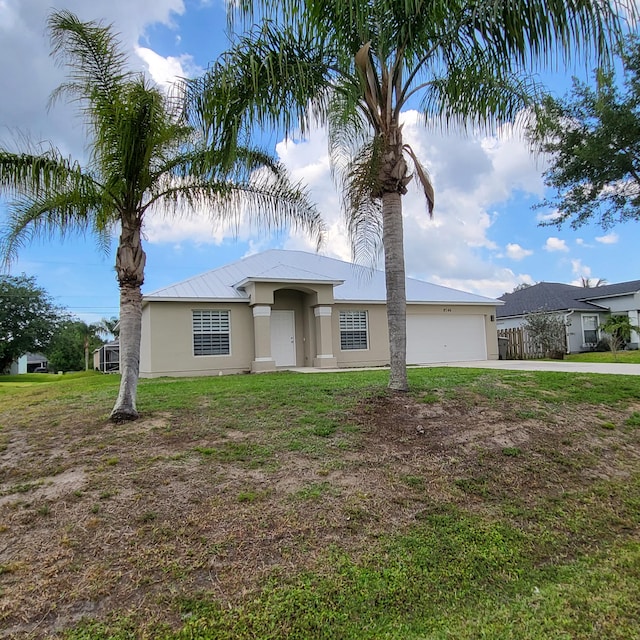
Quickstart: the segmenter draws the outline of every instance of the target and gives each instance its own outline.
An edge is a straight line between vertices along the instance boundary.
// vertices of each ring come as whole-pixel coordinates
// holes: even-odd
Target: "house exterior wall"
[[[141,377],[216,375],[251,371],[256,357],[255,340],[269,340],[266,318],[254,318],[253,308],[246,302],[213,303],[201,302],[173,302],[151,301],[143,306],[140,369]],[[336,366],[344,368],[366,366],[384,366],[389,364],[389,344],[385,303],[353,303],[337,302],[331,305],[321,305],[330,309],[330,319],[332,354]],[[295,290],[281,289],[273,292],[272,310],[294,310],[295,321],[296,367],[317,366],[317,335],[318,319],[314,313],[318,297],[313,293]],[[192,311],[199,310],[230,310],[230,355],[195,356],[193,352]],[[450,305],[445,308],[438,304],[410,304],[407,308],[407,315],[432,316],[484,316],[487,359],[498,359],[495,307],[490,305]],[[341,350],[340,311],[367,311],[368,337],[366,349]],[[254,333],[254,320],[260,320],[256,325],[258,333]]]
[[[250,364],[254,356],[253,319],[251,309],[247,303],[165,302],[154,302],[145,305],[143,309],[143,328],[141,346],[140,377],[217,375],[221,374],[246,372],[250,370]],[[193,356],[192,310],[230,310],[230,355],[200,356]]]
[[[333,308],[332,319],[333,354],[336,358],[338,367],[384,366],[389,364],[389,345],[386,312],[386,304],[362,304],[336,303]],[[368,348],[364,350],[341,350],[340,326],[339,321],[340,311],[367,311],[368,317]]]
[[[640,309],[640,293],[636,292],[623,295],[615,296],[599,299],[594,299],[593,303],[608,307],[613,315],[627,315],[632,325],[640,325],[639,319]],[[628,346],[633,349],[638,349],[640,345],[640,337],[637,332],[632,331],[631,336],[631,340]],[[601,317],[601,322],[605,321],[608,313]]]

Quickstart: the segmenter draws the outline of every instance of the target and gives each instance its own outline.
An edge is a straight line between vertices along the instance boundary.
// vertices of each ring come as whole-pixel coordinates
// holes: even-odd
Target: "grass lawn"
[[[620,351],[615,354],[611,352],[591,352],[565,355],[565,359],[569,361],[584,362],[620,363],[640,364],[640,350],[633,350],[629,351]]]
[[[396,395],[385,392],[386,371],[305,374],[285,373],[207,378],[142,380],[139,389],[140,421],[115,426],[106,422],[120,379],[96,374],[0,377],[0,637],[81,640],[314,639],[640,639],[640,381],[639,377],[443,368],[410,369],[411,393]]]

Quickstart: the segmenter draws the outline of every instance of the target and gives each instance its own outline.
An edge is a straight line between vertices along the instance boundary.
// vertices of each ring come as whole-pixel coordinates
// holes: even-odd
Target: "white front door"
[[[277,367],[290,366],[296,366],[295,322],[294,310],[273,310],[271,314],[271,353]]]

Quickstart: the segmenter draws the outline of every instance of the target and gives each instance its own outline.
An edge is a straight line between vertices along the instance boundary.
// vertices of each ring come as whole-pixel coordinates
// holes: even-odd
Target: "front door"
[[[293,310],[273,310],[271,314],[271,353],[277,367],[292,366],[296,366],[295,322],[295,315]]]

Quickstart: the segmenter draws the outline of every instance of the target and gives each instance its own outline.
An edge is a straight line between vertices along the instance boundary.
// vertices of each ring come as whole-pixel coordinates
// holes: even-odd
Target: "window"
[[[341,350],[364,350],[368,348],[368,320],[367,311],[340,311],[339,318],[340,336]]]
[[[193,311],[193,319],[192,317],[194,356],[218,355],[230,355],[230,311],[204,310],[201,311]]]
[[[583,338],[584,344],[597,344],[599,338],[598,333],[598,316],[594,315],[587,316],[583,315],[582,318]]]

